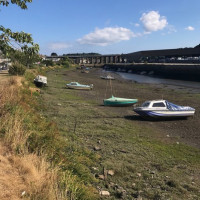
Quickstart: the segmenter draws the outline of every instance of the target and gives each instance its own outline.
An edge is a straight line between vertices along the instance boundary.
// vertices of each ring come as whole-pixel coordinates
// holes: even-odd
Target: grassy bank
[[[23,79],[21,78],[10,78],[1,85],[0,94],[0,98],[1,102],[0,111],[1,116],[0,121],[0,126],[1,146],[8,153],[3,153],[0,155],[6,162],[1,163],[11,166],[14,175],[8,178],[1,184],[5,187],[7,192],[2,192],[1,199],[9,199],[7,198],[18,200],[21,196],[25,199],[33,199],[42,200],[47,199],[51,200],[60,199],[96,199],[95,189],[89,184],[94,180],[84,167],[82,167],[82,176],[86,177],[85,179],[73,173],[75,163],[71,159],[73,158],[78,164],[78,157],[76,161],[76,156],[66,156],[72,152],[76,151],[74,146],[60,135],[57,125],[53,120],[44,118],[40,112],[44,105],[41,98],[40,91],[34,88],[33,79],[38,70],[35,70],[27,72],[21,86],[19,85],[17,79]],[[85,157],[92,156],[90,152],[84,151]],[[46,72],[39,70],[40,75]],[[14,183],[12,187],[11,186],[12,181]]]
[[[82,91],[67,90],[65,86],[67,73],[62,70],[48,73],[49,85],[44,91],[42,97],[45,103],[45,107],[42,111],[44,117],[52,120],[56,123],[60,135],[63,139],[68,141],[70,146],[65,154],[71,162],[68,166],[74,175],[78,176],[86,183],[90,182],[98,191],[109,191],[111,196],[108,199],[119,199],[117,198],[131,199],[141,197],[144,199],[199,199],[199,183],[200,152],[196,149],[175,141],[166,141],[158,138],[160,130],[146,123],[142,124],[135,121],[130,121],[120,116],[111,110],[102,108],[95,99],[90,97],[95,95],[95,91],[90,91],[86,94]],[[67,79],[70,80],[70,75]]]

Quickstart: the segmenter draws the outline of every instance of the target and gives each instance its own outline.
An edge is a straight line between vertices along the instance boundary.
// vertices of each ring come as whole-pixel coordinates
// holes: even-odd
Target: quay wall
[[[158,75],[171,75],[171,76],[175,75],[194,76],[199,76],[200,78],[200,64],[190,64],[170,63],[133,63],[129,64],[127,63],[121,64],[105,64],[103,67],[104,69],[114,71],[124,72],[141,73],[141,72],[146,73],[152,73]]]

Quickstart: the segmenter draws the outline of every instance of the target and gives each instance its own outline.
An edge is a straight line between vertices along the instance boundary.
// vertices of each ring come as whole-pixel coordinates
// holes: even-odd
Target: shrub
[[[9,69],[9,74],[14,75],[24,75],[25,71],[26,71],[26,67],[23,65],[17,62],[13,63],[11,67]]]

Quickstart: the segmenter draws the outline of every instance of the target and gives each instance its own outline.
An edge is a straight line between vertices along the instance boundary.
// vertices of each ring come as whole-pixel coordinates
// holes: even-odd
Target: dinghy
[[[112,80],[116,79],[110,75],[106,75],[108,76],[101,76],[101,79]]]
[[[136,113],[145,118],[153,118],[157,119],[168,118],[186,118],[190,116],[193,116],[195,112],[195,109],[188,106],[182,106],[176,105],[167,101],[168,100],[153,100],[151,101],[147,101],[143,103],[141,107],[138,107],[133,109]]]
[[[39,75],[38,74],[34,80],[34,84],[38,87],[42,87],[47,85],[47,77]]]
[[[121,98],[112,96],[112,97],[108,99],[104,99],[103,102],[105,106],[131,106],[139,101],[137,99],[133,99]]]
[[[92,90],[93,88],[93,84],[89,85],[84,85],[77,82],[72,82],[67,84],[66,83],[66,87],[70,89],[85,90]]]

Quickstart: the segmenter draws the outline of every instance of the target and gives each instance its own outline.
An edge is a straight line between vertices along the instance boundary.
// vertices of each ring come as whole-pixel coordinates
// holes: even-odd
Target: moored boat
[[[92,90],[93,88],[93,84],[88,85],[84,85],[77,82],[72,82],[67,84],[66,83],[66,87],[70,89],[85,90]]]
[[[195,112],[195,109],[191,107],[187,106],[182,106],[176,105],[166,100],[154,100],[150,101],[147,101],[143,103],[141,107],[138,107],[133,109],[136,113],[145,118],[163,119],[166,118],[186,118],[190,116],[193,116]]]
[[[110,75],[106,75],[108,76],[101,76],[101,79],[112,80],[116,79]]]
[[[137,99],[133,99],[121,98],[112,96],[112,97],[108,99],[104,99],[103,102],[105,106],[131,106],[139,101]]]
[[[37,75],[35,79],[34,80],[34,84],[38,87],[42,87],[47,85],[47,77],[45,76]]]

